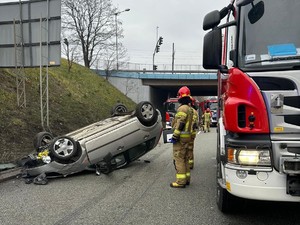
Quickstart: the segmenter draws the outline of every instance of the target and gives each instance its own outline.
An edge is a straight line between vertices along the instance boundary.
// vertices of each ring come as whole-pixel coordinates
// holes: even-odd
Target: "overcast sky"
[[[212,10],[219,10],[228,5],[230,1],[228,0],[149,0],[112,0],[112,3],[122,11],[129,7],[130,11],[119,14],[118,19],[122,21],[125,36],[122,42],[126,48],[131,62],[133,63],[152,64],[153,54],[157,39],[157,35],[163,37],[163,43],[160,49],[160,52],[155,54],[155,64],[172,64],[172,45],[174,42],[175,48],[175,64],[198,65],[202,65],[202,53],[203,37],[205,33],[202,29],[203,17]],[[0,3],[7,2],[12,2],[17,0],[0,0]]]
[[[228,0],[150,0],[112,0],[113,4],[121,11],[129,7],[130,11],[121,13],[118,17],[122,22],[125,36],[122,41],[127,49],[130,58],[130,62],[137,63],[143,63],[152,64],[152,59],[154,50],[156,43],[156,35],[158,26],[158,36],[163,36],[163,44],[160,49],[160,52],[155,55],[155,64],[171,64],[172,60],[172,45],[174,42],[175,48],[175,64],[189,64],[196,65],[202,64],[202,53],[203,37],[205,33],[202,28],[203,20],[204,16],[209,12],[213,10],[219,10],[228,5],[230,1]]]

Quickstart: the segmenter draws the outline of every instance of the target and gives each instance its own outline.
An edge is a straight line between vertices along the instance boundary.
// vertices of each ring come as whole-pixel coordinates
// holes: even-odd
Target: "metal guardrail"
[[[157,67],[158,71],[185,71],[199,71],[204,70],[203,66],[200,64],[179,64],[175,63],[174,65],[170,64],[166,64],[154,63]],[[118,67],[116,65],[112,64],[110,68],[113,69],[119,68],[117,69],[122,70],[131,70],[144,71],[142,70],[152,71],[153,69],[153,64],[142,63],[138,63],[119,61],[118,63]],[[104,71],[107,66],[111,64],[111,62],[107,62],[106,60],[98,60],[96,68]]]
[[[156,71],[158,70],[150,71],[146,71],[148,72],[137,70],[121,70],[117,71],[110,71],[108,77],[132,78],[139,79],[168,79],[172,80],[176,79],[195,80],[216,80],[217,78],[217,71],[202,71],[204,70],[198,71],[176,71],[176,73],[173,71]],[[107,76],[106,71],[100,70],[95,70],[96,73],[102,76]]]
[[[200,74],[217,73],[217,70],[173,70],[175,71],[169,70],[127,70],[123,69],[125,70],[112,71],[113,73],[118,72],[128,72],[145,73],[157,73],[180,74],[180,73],[193,74],[193,73]]]

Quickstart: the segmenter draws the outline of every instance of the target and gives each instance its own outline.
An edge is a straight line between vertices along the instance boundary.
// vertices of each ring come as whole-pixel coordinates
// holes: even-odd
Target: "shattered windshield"
[[[250,4],[241,8],[240,17],[240,29],[238,49],[239,55],[238,61],[239,67],[245,70],[257,70],[277,67],[283,69],[293,68],[295,66],[300,66],[300,28],[299,24],[300,18],[300,0],[263,0],[264,10],[262,17],[257,22],[251,23],[248,15],[253,6]],[[254,5],[261,1],[255,0]]]

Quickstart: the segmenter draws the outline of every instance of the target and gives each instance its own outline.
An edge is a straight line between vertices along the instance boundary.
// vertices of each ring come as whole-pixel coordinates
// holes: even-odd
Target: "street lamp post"
[[[118,29],[117,16],[122,13],[128,11],[130,11],[129,7],[128,9],[126,9],[122,11],[117,12],[114,14],[115,16],[116,34],[115,37],[116,35],[116,67],[117,71],[119,69],[118,56]]]
[[[71,66],[70,52],[68,39],[66,38],[64,38],[64,43],[66,46],[66,53],[68,65],[68,72],[70,72]]]

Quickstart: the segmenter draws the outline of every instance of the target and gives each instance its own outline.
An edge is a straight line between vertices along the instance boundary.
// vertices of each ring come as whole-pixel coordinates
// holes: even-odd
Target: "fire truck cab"
[[[177,109],[179,106],[178,98],[168,98],[164,103],[163,108],[164,106],[165,116],[165,123],[166,127],[170,127],[173,119],[176,113]]]
[[[176,113],[178,108],[180,105],[179,101],[178,103],[178,98],[168,98],[163,104],[163,108],[165,112],[165,127],[170,129],[172,121]],[[195,100],[195,104],[198,111],[199,114],[199,102],[196,98]]]
[[[300,202],[300,37],[300,28],[299,24],[300,16],[300,0],[283,1],[279,0],[233,0],[228,6],[219,11],[215,10],[206,15],[203,22],[203,29],[210,31],[204,36],[203,53],[203,68],[208,69],[218,69],[218,97],[220,102],[218,124],[217,151],[216,155],[217,163],[217,200],[218,208],[225,213],[240,207],[240,203],[246,199],[294,202]],[[225,18],[227,22],[220,23]]]

